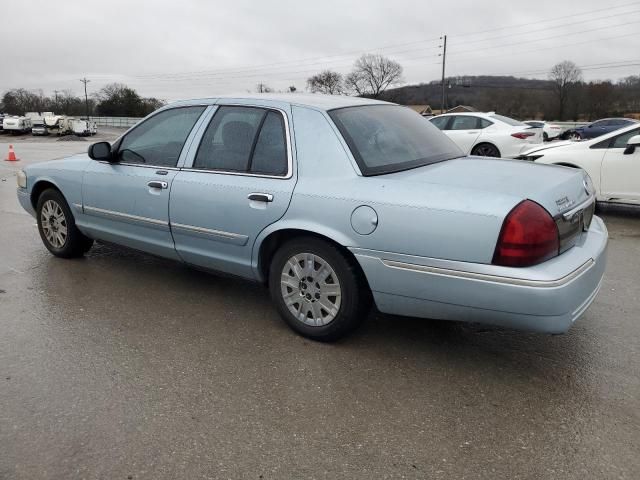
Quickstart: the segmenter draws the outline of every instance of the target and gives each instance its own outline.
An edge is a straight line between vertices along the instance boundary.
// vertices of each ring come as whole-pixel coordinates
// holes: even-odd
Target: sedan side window
[[[286,174],[288,167],[285,129],[282,115],[275,111],[255,107],[223,106],[218,109],[204,134],[192,167],[198,169],[222,171],[243,172],[279,176]]]
[[[635,129],[630,131],[613,138],[610,144],[609,148],[626,148],[628,142],[630,138],[640,133],[640,129]]]
[[[478,118],[479,123],[479,127],[477,128],[483,129],[493,125],[493,122],[483,118]]]
[[[430,120],[430,122],[434,125],[440,130],[444,130],[450,118],[451,117],[436,117]]]
[[[201,143],[195,158],[193,167],[199,169],[247,172],[253,145],[258,131],[266,111],[262,108],[246,107],[220,107],[215,114],[203,136]]]
[[[194,125],[206,107],[202,106],[194,106],[192,107],[176,108],[163,111],[142,122],[124,137],[118,148],[117,158],[120,162],[127,163],[166,167],[175,167],[185,142]]]
[[[283,118],[281,114],[270,110],[263,123],[255,148],[251,161],[251,165],[250,172],[255,173],[271,175],[285,175],[288,169],[286,143],[286,139]]]
[[[453,130],[470,130],[479,128],[478,121],[478,117],[464,116],[455,116],[450,129]]]

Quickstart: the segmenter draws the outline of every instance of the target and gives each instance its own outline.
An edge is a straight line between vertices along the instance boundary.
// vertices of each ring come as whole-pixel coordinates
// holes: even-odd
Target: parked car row
[[[578,142],[567,141],[555,142],[534,148],[524,152],[520,159],[533,161],[540,164],[549,164],[580,169],[586,172],[592,181],[596,194],[596,199],[600,202],[610,202],[634,205],[640,205],[640,122],[629,122],[626,126],[605,134],[600,135],[595,138]]]
[[[592,303],[600,287],[606,263],[607,229],[594,213],[596,192],[585,170],[539,164],[553,149],[543,150],[542,130],[493,113],[446,115],[427,121],[407,108],[370,99],[304,94],[273,94],[180,102],[161,108],[111,143],[101,142],[91,145],[87,155],[30,165],[18,173],[18,200],[35,217],[43,244],[54,255],[66,258],[84,255],[96,239],[120,244],[192,265],[265,283],[282,318],[299,334],[318,340],[331,340],[344,336],[365,319],[371,301],[383,312],[408,316],[481,322],[549,333],[564,333]],[[478,155],[529,156],[539,150],[536,162],[484,158]],[[615,140],[611,136],[608,145],[627,142],[630,153],[635,139]]]
[[[595,121],[586,125],[566,130],[560,135],[560,139],[565,139],[578,141],[595,138],[638,122],[637,120],[626,118],[608,118]]]
[[[465,154],[489,157],[515,158],[533,145],[543,143],[543,128],[532,126],[508,117],[496,114],[495,112],[483,113],[467,112],[469,113],[450,113],[429,118],[429,121],[450,138]]]
[[[1,115],[0,122],[0,130],[14,134],[21,134],[30,133],[35,136],[49,135],[54,130],[59,136],[73,134],[77,136],[89,136],[97,133],[97,127],[96,122],[60,115],[56,115],[52,112],[28,112],[23,116]]]
[[[555,123],[533,120],[523,122],[491,112],[486,113],[474,112],[450,113],[430,117],[427,119],[457,144],[466,154],[492,157],[517,158],[533,145],[548,141],[568,139],[576,141],[581,141],[599,137],[626,127],[639,124],[637,120],[626,118],[612,118],[599,120],[583,126],[567,129]]]

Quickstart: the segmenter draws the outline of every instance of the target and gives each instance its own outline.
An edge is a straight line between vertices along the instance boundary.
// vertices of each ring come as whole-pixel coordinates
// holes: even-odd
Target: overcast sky
[[[247,0],[208,1],[202,0],[147,1],[131,0],[14,0],[1,2],[2,46],[0,50],[0,93],[12,88],[42,89],[46,95],[58,90],[82,91],[81,77],[90,78],[89,93],[111,82],[121,82],[135,88],[141,95],[171,100],[253,90],[259,81],[279,90],[294,85],[302,91],[307,77],[327,67],[346,74],[362,52],[381,53],[401,63],[406,84],[434,81],[441,75],[440,34],[448,34],[447,75],[513,74],[525,77],[546,78],[546,72],[554,63],[568,58],[583,67],[585,79],[615,79],[640,72],[640,3],[621,0],[567,2],[540,0],[525,2],[486,0],[482,1],[324,0],[314,2],[274,0],[253,1]]]

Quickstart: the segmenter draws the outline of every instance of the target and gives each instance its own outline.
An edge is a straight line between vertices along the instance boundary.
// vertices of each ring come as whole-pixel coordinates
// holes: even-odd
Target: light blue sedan
[[[87,154],[29,166],[18,174],[18,196],[22,206],[36,217],[41,238],[51,254],[66,258],[84,255],[96,240],[115,243],[212,271],[233,275],[267,284],[278,312],[296,332],[317,340],[335,340],[354,329],[366,316],[372,300],[380,311],[392,314],[478,322],[549,333],[564,333],[593,301],[601,285],[606,261],[607,231],[602,221],[594,216],[595,196],[589,177],[580,170],[518,161],[465,156],[442,132],[408,108],[379,101],[348,97],[293,94],[196,100],[175,103],[153,113],[114,142],[92,144]]]

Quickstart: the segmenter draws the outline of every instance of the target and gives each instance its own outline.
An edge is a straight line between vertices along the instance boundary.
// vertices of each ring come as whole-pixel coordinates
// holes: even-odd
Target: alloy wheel
[[[66,244],[68,232],[67,227],[67,221],[64,212],[59,204],[53,200],[47,200],[42,207],[40,217],[42,229],[47,240],[54,248],[61,248]]]
[[[324,326],[331,322],[337,315],[340,309],[342,292],[339,280],[332,266],[320,256],[310,253],[300,253],[289,258],[282,269],[280,281],[281,287],[281,294],[285,304],[294,317],[304,324],[311,326]]]

